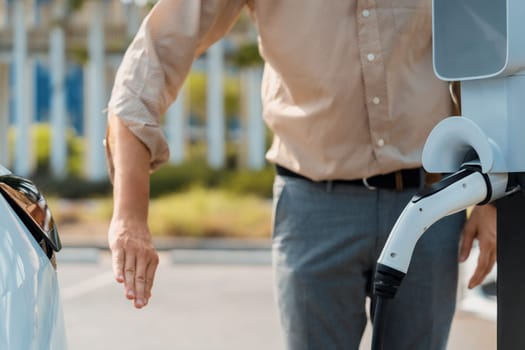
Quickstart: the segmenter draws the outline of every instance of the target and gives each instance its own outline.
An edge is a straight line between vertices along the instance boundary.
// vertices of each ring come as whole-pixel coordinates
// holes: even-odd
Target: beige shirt
[[[353,179],[419,166],[423,144],[432,127],[441,119],[451,114],[451,104],[446,83],[438,80],[433,74],[431,54],[431,0],[160,0],[143,23],[140,30],[127,51],[118,72],[109,107],[150,150],[152,170],[168,159],[168,149],[159,118],[174,100],[191,66],[193,59],[228,32],[243,7],[247,5],[258,30],[260,51],[266,62],[262,87],[263,117],[274,134],[273,144],[267,154],[267,159],[313,179]]]

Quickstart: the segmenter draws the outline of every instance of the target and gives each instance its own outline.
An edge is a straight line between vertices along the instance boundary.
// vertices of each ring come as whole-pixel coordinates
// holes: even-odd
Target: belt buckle
[[[368,183],[367,178],[362,178],[363,185],[367,188],[367,189],[372,191],[377,190],[377,187],[373,186]]]

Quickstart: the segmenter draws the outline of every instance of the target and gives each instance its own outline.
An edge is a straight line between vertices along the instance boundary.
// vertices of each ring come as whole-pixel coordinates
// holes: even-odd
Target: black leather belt
[[[422,188],[425,181],[425,174],[422,168],[417,168],[413,169],[405,169],[385,174],[373,176],[368,178],[349,180],[341,180],[319,181],[317,183],[323,183],[330,182],[334,185],[340,184],[345,185],[349,185],[365,187],[371,189],[379,188],[384,189],[391,189],[400,191],[407,188]],[[276,171],[278,175],[298,178],[313,182],[317,182],[281,166],[276,165]]]

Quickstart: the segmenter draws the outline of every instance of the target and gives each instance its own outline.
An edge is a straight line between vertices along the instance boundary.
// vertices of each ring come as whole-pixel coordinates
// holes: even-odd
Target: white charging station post
[[[447,118],[437,125],[431,133],[425,145],[423,153],[423,165],[429,172],[456,172],[467,157],[478,157],[483,173],[525,172],[525,157],[518,150],[525,150],[525,97],[525,21],[525,0],[433,0],[433,52],[435,73],[441,79],[447,81],[461,81],[461,94],[462,116]]]
[[[423,166],[430,172],[456,172],[460,165],[471,158],[478,158],[484,173],[511,173],[518,176],[525,171],[525,0],[433,0],[433,38],[434,67],[436,75],[445,81],[461,81],[462,116],[444,119],[430,134],[423,153]],[[525,272],[521,267],[525,262],[523,251],[525,247],[525,197],[522,191],[498,201],[498,350],[520,350],[525,348]]]

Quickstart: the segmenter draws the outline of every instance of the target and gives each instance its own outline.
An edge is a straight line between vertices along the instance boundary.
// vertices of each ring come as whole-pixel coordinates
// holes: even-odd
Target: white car
[[[32,182],[24,178],[13,175],[6,169],[0,166],[0,350],[60,350],[67,349],[65,329],[56,271],[55,254],[61,247],[60,240],[49,209],[46,200]]]

